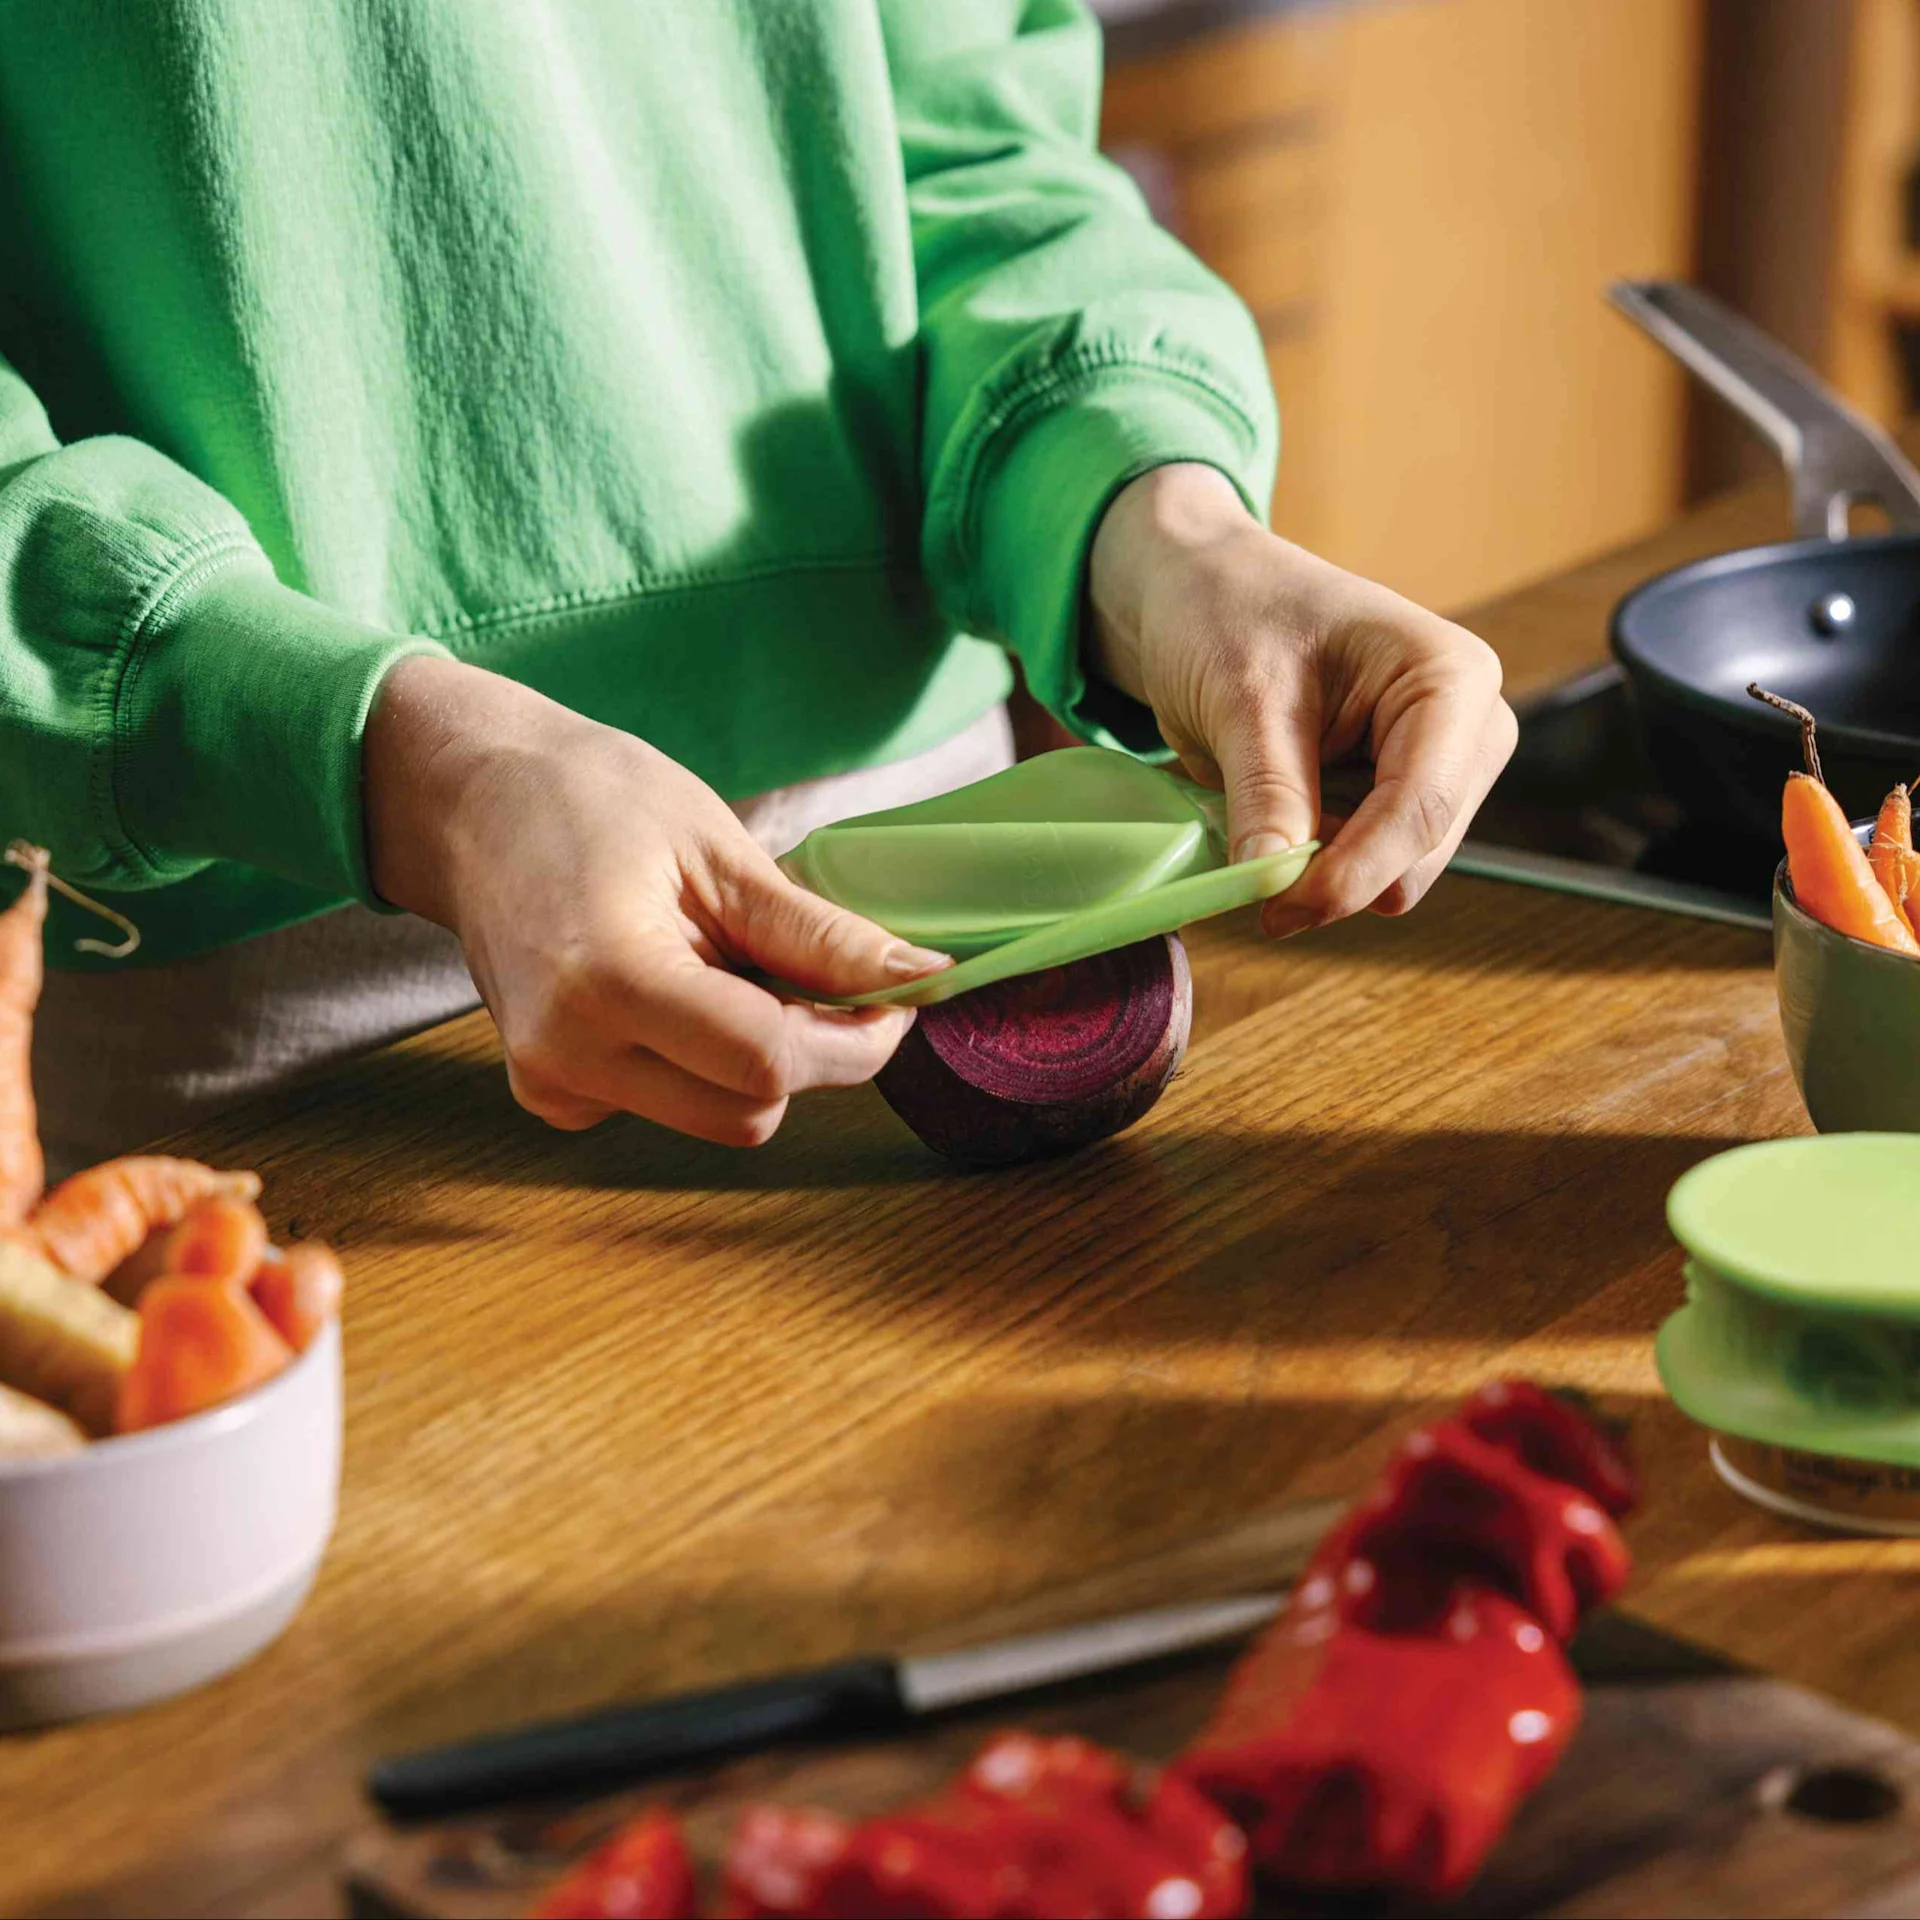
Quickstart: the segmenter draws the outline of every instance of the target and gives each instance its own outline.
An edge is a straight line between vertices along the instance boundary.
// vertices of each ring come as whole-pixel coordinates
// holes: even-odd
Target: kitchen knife
[[[505,1735],[394,1757],[373,1767],[369,1791],[384,1810],[399,1819],[439,1816],[522,1798],[611,1787],[656,1772],[785,1741],[879,1735],[902,1729],[923,1716],[1137,1665],[1241,1636],[1275,1618],[1283,1603],[1278,1595],[1262,1594],[1168,1607],[932,1655],[854,1659],[800,1673],[661,1697],[579,1718],[539,1724]]]

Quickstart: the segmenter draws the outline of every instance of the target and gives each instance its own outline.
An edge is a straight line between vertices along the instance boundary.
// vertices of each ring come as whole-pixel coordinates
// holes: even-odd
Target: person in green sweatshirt
[[[1446,862],[1515,740],[1493,653],[1467,632],[1298,549],[1265,526],[1278,432],[1259,336],[1240,302],[1152,221],[1126,177],[1097,154],[1100,35],[1076,0],[172,0],[0,0],[0,834],[28,837],[143,927],[138,963],[49,981],[36,1064],[55,1163],[89,1156],[484,997],[521,1103],[563,1128],[627,1110],[720,1142],[763,1141],[797,1091],[871,1076],[908,1018],[781,1002],[737,970],[751,965],[825,992],[863,992],[942,963],[788,883],[770,855],[820,819],[955,784],[1005,763],[1011,670],[1074,736],[1122,751],[1166,752],[1225,793],[1240,855],[1314,835],[1323,761],[1363,750],[1374,784],[1301,884],[1266,911],[1270,933],[1413,904]]]

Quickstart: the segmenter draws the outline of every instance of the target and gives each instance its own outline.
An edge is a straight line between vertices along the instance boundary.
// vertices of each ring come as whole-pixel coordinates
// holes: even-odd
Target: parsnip
[[[38,1254],[14,1240],[0,1238],[0,1385],[13,1387],[64,1410],[95,1436],[113,1431],[114,1405],[119,1382],[134,1361],[139,1335],[139,1317],[94,1287],[68,1278]]]
[[[88,1436],[70,1416],[38,1399],[5,1386],[0,1386],[0,1462],[59,1456],[85,1450]]]

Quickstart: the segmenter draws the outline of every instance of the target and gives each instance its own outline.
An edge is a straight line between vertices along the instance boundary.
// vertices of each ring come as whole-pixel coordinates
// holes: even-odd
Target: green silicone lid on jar
[[[1312,842],[1252,861],[1230,861],[1224,795],[1113,750],[1074,748],[1043,754],[947,795],[819,828],[780,862],[788,877],[908,941],[954,955],[956,966],[897,987],[842,1000],[840,1004],[931,1004],[998,980],[1090,957],[1283,892],[1302,875],[1318,847]]]
[[[1659,1330],[1655,1355],[1664,1386],[1688,1417],[1720,1433],[1816,1455],[1920,1468],[1920,1134],[1829,1134],[1757,1144],[1719,1154],[1684,1174],[1668,1196],[1668,1225],[1689,1254],[1687,1303]]]

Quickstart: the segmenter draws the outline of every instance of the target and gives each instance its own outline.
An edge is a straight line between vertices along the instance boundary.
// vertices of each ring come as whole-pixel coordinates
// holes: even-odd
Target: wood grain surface
[[[262,1170],[274,1228],[333,1240],[347,1259],[348,1450],[340,1528],[314,1598],[285,1639],[248,1669],[192,1697],[126,1718],[0,1741],[0,1913],[326,1912],[341,1844],[369,1821],[357,1782],[377,1754],[619,1698],[947,1634],[996,1607],[1031,1622],[1086,1613],[1103,1569],[1147,1569],[1121,1584],[1128,1605],[1252,1583],[1277,1571],[1263,1519],[1289,1500],[1356,1490],[1407,1424],[1506,1370],[1587,1387],[1631,1415],[1651,1482],[1634,1606],[1734,1656],[1920,1726],[1920,1664],[1909,1657],[1919,1545],[1815,1539],[1738,1502],[1710,1474],[1702,1441],[1659,1394],[1649,1336],[1682,1293],[1661,1199],[1683,1169],[1725,1145],[1805,1127],[1778,1037],[1765,936],[1454,877],[1407,921],[1367,920],[1274,947],[1232,918],[1191,936],[1196,1012],[1189,1063],[1145,1124],[1075,1160],[999,1175],[954,1172],[919,1148],[869,1088],[803,1099],[771,1146],[729,1154],[631,1122],[559,1136],[511,1106],[484,1018],[455,1023],[190,1137],[193,1152]],[[1759,499],[1479,618],[1527,679],[1592,657],[1615,589],[1697,544],[1763,536],[1772,503]]]

